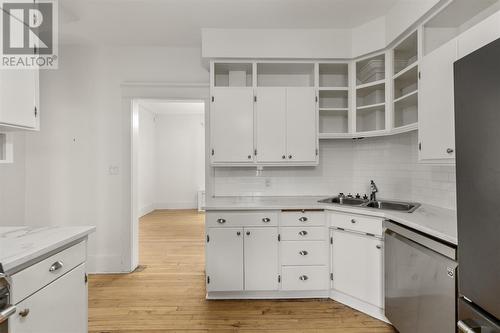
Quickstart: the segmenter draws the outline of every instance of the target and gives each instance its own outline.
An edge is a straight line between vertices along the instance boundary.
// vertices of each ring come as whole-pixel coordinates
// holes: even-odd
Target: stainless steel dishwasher
[[[385,221],[385,249],[384,254],[385,264],[385,315],[400,333],[449,333],[456,332],[456,297],[457,286],[456,275],[457,267],[455,247],[424,234],[391,221]]]

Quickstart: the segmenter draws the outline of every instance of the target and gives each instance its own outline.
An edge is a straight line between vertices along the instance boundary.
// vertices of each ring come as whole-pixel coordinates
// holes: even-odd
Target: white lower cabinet
[[[18,312],[9,319],[9,333],[87,333],[87,285],[85,279],[85,264],[82,264],[75,268],[16,305]]]
[[[331,258],[333,283],[332,285],[333,289],[342,293],[356,298],[362,301],[383,309],[383,242],[381,239],[359,233],[340,230],[332,230],[331,235]]]
[[[228,291],[270,291],[278,289],[278,233],[276,227],[250,227],[246,228],[209,228],[207,235],[207,292]]]

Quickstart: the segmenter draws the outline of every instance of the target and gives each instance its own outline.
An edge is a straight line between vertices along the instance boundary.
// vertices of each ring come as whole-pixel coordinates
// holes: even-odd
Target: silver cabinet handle
[[[354,224],[357,222],[355,219],[351,219],[351,223]]]
[[[291,159],[294,157],[291,155],[289,155],[288,158]]]
[[[286,159],[286,155],[282,155],[282,159]]]
[[[226,220],[221,218],[219,218],[218,220],[217,218],[217,223],[222,224],[226,223]]]
[[[477,332],[470,327],[464,322],[462,321],[458,321],[457,326],[459,330],[459,332],[468,333],[474,333]]]
[[[301,236],[305,236],[309,233],[307,231],[303,230],[304,231],[300,231],[298,234]]]
[[[31,311],[27,308],[23,309],[23,310],[19,312],[19,315],[24,318],[28,316],[30,312]]]
[[[304,251],[300,251],[299,253],[301,256],[305,256],[308,255],[308,251],[302,250]]]
[[[238,231],[236,234],[238,235],[236,236],[240,236],[241,234],[242,233]]]
[[[264,218],[261,220],[265,223],[268,223],[272,220],[269,218]]]
[[[308,220],[308,218],[306,217],[303,217],[299,218],[299,221],[302,222],[307,222]]]
[[[248,159],[251,159],[251,155],[248,155]]]
[[[247,231],[246,234],[248,236],[250,236],[251,232],[250,234],[250,231]]]
[[[454,152],[454,149],[450,148],[449,148],[445,151],[449,154],[450,154]]]
[[[55,272],[63,267],[63,262],[61,261],[55,261],[57,262],[53,263],[49,269],[50,272]]]
[[[376,245],[377,250],[378,249],[381,249],[381,245]]]
[[[12,315],[16,312],[16,307],[12,305],[8,305],[6,308],[0,311],[0,324],[4,322]]]
[[[308,280],[308,276],[307,275],[303,275],[299,277],[299,280],[304,281]]]

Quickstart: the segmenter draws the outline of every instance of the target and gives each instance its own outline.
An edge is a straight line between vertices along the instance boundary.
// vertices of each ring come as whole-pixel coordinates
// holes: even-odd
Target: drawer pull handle
[[[242,233],[238,231],[237,234],[237,236],[240,236],[241,234]]]
[[[307,231],[303,230],[304,231],[300,231],[299,234],[301,236],[305,236],[309,233]]]
[[[19,312],[19,315],[24,318],[28,316],[30,311],[28,308],[27,308],[23,309],[23,310]]]
[[[57,262],[53,263],[49,269],[50,272],[55,272],[62,268],[63,266],[63,262],[61,261],[55,261]]]
[[[381,249],[381,245],[376,245],[377,250],[378,249]]]
[[[249,231],[247,231],[246,234],[248,236],[250,236],[251,232]]]
[[[307,222],[308,220],[308,218],[306,217],[303,217],[299,218],[299,221],[302,222]]]
[[[219,218],[218,220],[217,218],[217,223],[222,224],[226,223],[226,220],[221,218]]]
[[[263,218],[262,221],[265,223],[269,223],[271,220],[272,219],[265,217],[267,218]]]
[[[308,276],[307,275],[303,275],[299,277],[299,280],[304,281],[308,280]]]
[[[305,256],[308,255],[308,251],[302,250],[304,251],[300,251],[299,253],[301,256]]]
[[[357,222],[355,219],[351,219],[351,223],[354,224]]]

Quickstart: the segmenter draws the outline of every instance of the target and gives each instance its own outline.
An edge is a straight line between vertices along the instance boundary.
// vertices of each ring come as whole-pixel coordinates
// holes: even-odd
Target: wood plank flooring
[[[205,301],[204,262],[204,215],[190,210],[188,211],[156,211],[142,218],[140,225],[140,268],[130,275],[91,275],[89,281],[89,332],[95,333],[140,332],[184,332],[188,333],[203,332],[304,332],[310,333],[333,332],[353,333],[364,332],[396,332],[386,324],[331,300],[281,300]]]

